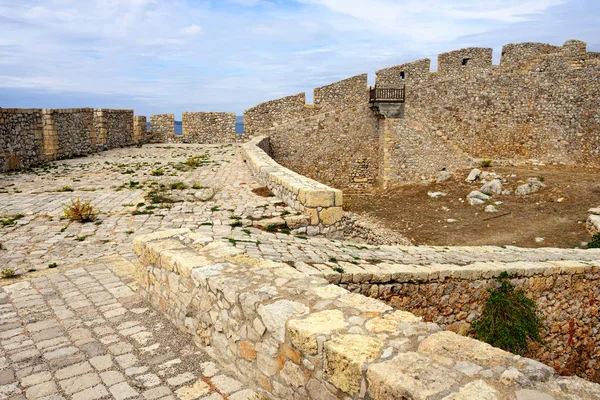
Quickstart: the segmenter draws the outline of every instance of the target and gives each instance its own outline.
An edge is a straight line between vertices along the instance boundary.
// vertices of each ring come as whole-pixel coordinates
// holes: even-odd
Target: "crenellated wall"
[[[134,110],[94,109],[94,125],[99,143],[105,148],[110,149],[121,147],[129,146],[133,144],[133,124]]]
[[[42,114],[44,141],[44,147],[46,160],[51,160],[79,156],[91,153],[96,151],[96,134],[94,130],[94,110],[90,108],[83,108],[79,109],[43,109]]]
[[[75,157],[111,148],[128,146],[133,144],[134,134],[134,116],[132,110],[118,110],[83,108],[71,109],[0,109],[0,172],[31,167],[56,159]]]
[[[154,143],[166,143],[175,142],[179,140],[175,134],[174,127],[175,123],[174,114],[159,114],[157,115],[152,115],[150,118],[150,125],[151,141]]]
[[[406,88],[406,101],[394,114],[396,118],[381,118],[385,113],[381,107],[376,111],[368,110],[367,75],[359,75],[315,90],[315,105],[303,105],[304,94],[260,104],[246,111],[247,131],[271,135],[272,155],[276,161],[293,170],[332,186],[343,188],[393,185],[428,178],[440,171],[466,167],[475,159],[486,158],[490,159],[525,160],[534,158],[549,163],[564,163],[600,167],[600,59],[597,53],[588,53],[584,42],[570,39],[561,47],[536,42],[504,45],[500,66],[492,64],[492,48],[469,48],[443,53],[438,56],[436,72],[430,72],[431,62],[425,59],[376,71],[376,83],[379,88]]]
[[[42,109],[14,109],[0,108],[0,172],[4,172],[33,166],[39,162],[39,160],[44,158],[44,143],[42,123]]]
[[[140,143],[140,144],[148,142],[147,124],[147,120],[146,116],[135,116],[134,118],[133,139],[135,143]]]
[[[236,117],[235,113],[215,112],[182,112],[182,124],[183,134],[182,141],[186,143],[230,143],[236,141],[236,134],[235,129]]]
[[[314,89],[314,104],[305,104],[305,92],[260,104],[244,112],[245,133],[249,135],[255,135],[289,121],[305,119],[326,112],[345,109],[368,101],[367,80],[367,74],[363,74]]]

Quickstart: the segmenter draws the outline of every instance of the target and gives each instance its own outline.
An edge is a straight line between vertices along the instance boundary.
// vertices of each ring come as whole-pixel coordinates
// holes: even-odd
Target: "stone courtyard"
[[[256,260],[283,262],[302,274],[321,277],[350,289],[352,284],[383,282],[394,274],[418,273],[427,275],[445,269],[466,276],[483,265],[501,269],[521,270],[540,262],[570,268],[598,267],[599,252],[595,250],[497,247],[374,246],[280,231],[274,232],[252,226],[262,219],[297,215],[296,211],[277,198],[258,196],[252,190],[261,187],[243,162],[239,145],[200,145],[170,144],[111,150],[81,158],[53,162],[44,167],[0,176],[0,213],[3,223],[0,229],[0,268],[15,270],[15,277],[0,280],[0,399],[145,399],[217,399],[244,400],[258,398],[256,393],[213,362],[202,347],[198,347],[144,299],[136,295],[137,285],[133,278],[137,256],[133,251],[133,237],[160,231],[185,228],[209,241],[219,243]],[[77,198],[88,200],[100,211],[97,221],[83,224],[62,219],[64,205]],[[167,202],[153,202],[152,194],[171,199]],[[574,399],[595,397],[556,397]],[[529,395],[536,396],[532,386]]]

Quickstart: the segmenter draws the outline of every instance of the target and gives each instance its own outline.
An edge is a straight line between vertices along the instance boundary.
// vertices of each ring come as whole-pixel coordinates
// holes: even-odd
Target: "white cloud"
[[[188,35],[193,35],[197,34],[202,33],[202,28],[199,26],[194,24],[187,27],[182,32]]]

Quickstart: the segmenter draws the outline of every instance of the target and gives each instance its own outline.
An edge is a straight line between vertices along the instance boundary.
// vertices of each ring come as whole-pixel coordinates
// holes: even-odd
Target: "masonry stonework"
[[[98,141],[104,148],[111,149],[121,147],[129,146],[133,144],[133,124],[134,110],[94,109],[94,124]]]
[[[47,160],[75,157],[91,153],[97,151],[95,144],[96,135],[94,129],[94,110],[90,108],[84,108],[80,109],[46,109],[42,111],[43,124],[44,130],[44,141],[45,155]]]
[[[152,115],[150,119],[151,141],[155,143],[168,143],[173,142],[177,140],[174,129],[175,123],[174,114],[159,114],[157,115]]]
[[[0,108],[0,172],[4,172],[34,166],[44,159],[44,141],[43,136],[42,113],[42,109],[16,109]]]
[[[146,116],[134,116],[134,122],[133,141],[136,143],[140,143],[142,144],[148,142],[147,124],[147,120]]]
[[[205,144],[224,143],[231,143],[236,141],[236,133],[235,131],[236,117],[235,113],[211,112],[182,112],[182,124],[183,134],[182,141],[186,143],[201,143]]]
[[[523,43],[504,46],[500,65],[492,65],[492,48],[469,48],[439,54],[437,72],[430,72],[430,60],[426,59],[387,68],[376,72],[376,83],[379,88],[407,88],[404,107],[393,122],[388,118],[373,119],[366,114],[380,114],[367,108],[366,75],[360,75],[315,90],[315,105],[304,105],[304,93],[261,104],[246,111],[247,131],[251,133],[261,132],[270,136],[273,158],[284,166],[333,186],[345,188],[393,185],[427,178],[444,169],[451,170],[464,167],[478,159],[500,159],[518,161],[537,159],[544,162],[573,164],[600,167],[600,62],[597,53],[586,52],[586,43],[570,39],[562,47],[539,43]]]

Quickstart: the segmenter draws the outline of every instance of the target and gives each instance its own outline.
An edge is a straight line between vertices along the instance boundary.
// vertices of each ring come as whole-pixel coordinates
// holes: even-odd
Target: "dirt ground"
[[[482,182],[468,183],[464,181],[471,170],[458,171],[451,180],[439,183],[405,185],[389,189],[364,192],[344,192],[344,208],[348,211],[365,213],[387,227],[400,232],[415,244],[432,245],[512,245],[523,247],[556,247],[565,248],[582,247],[591,237],[585,228],[585,221],[589,214],[588,209],[600,206],[600,170],[562,166],[540,166],[524,165],[481,168],[485,171],[498,173],[508,180],[502,187],[513,189],[526,182],[528,177],[539,177],[548,186],[540,191],[526,196],[511,195],[495,195],[484,205],[471,206],[466,197],[471,191],[480,189]],[[486,205],[501,202],[496,213],[484,212]],[[428,192],[444,192],[446,196],[436,199],[428,196]]]

